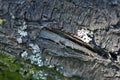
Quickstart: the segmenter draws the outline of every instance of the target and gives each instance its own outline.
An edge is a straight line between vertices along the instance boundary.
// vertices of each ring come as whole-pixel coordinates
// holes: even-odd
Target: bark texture
[[[61,72],[63,74],[70,77],[73,76],[79,76],[83,78],[81,79],[88,80],[102,80],[106,79],[107,80],[111,79],[114,80],[119,80],[120,74],[120,64],[119,60],[120,50],[120,1],[118,0],[0,0],[0,18],[4,20],[4,22],[0,27],[0,50],[2,50],[2,53],[7,52],[15,56],[20,56],[25,50],[29,53],[31,53],[30,43],[37,44],[42,52],[42,56],[44,60],[44,65],[61,65],[63,68]],[[84,43],[75,36],[78,29],[82,29],[80,28],[86,28],[92,30],[94,33],[94,43],[93,45]],[[22,40],[22,42],[19,41]]]

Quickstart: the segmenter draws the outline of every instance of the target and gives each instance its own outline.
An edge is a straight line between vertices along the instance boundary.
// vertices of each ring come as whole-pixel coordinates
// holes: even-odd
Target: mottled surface
[[[0,19],[4,19],[4,23],[0,26],[0,50],[9,52],[10,53],[15,56],[19,55],[25,51],[31,52],[31,48],[30,48],[29,44],[38,44],[42,52],[46,48],[51,47],[51,49],[56,49],[56,50],[61,48],[67,52],[67,58],[71,57],[70,59],[66,59],[66,56],[63,55],[63,60],[58,58],[62,56],[56,55],[60,53],[59,52],[51,53],[45,56],[47,57],[52,56],[54,57],[49,59],[52,61],[45,64],[55,64],[60,63],[61,65],[65,66],[63,74],[66,76],[71,76],[75,75],[82,76],[87,80],[91,77],[91,80],[95,79],[98,80],[97,78],[99,78],[96,76],[103,77],[108,76],[107,78],[111,78],[107,75],[103,76],[103,72],[106,73],[111,73],[110,76],[113,76],[112,80],[114,77],[113,73],[117,73],[120,71],[118,70],[117,69],[118,72],[114,71],[115,70],[107,67],[112,65],[105,67],[101,65],[100,66],[102,67],[95,67],[98,69],[95,69],[91,72],[87,71],[87,67],[89,71],[89,66],[94,66],[94,62],[89,62],[84,64],[80,63],[79,64],[79,60],[75,60],[69,55],[72,54],[72,55],[76,52],[72,51],[60,44],[56,44],[56,43],[49,40],[44,40],[39,37],[40,35],[40,30],[41,26],[47,26],[61,30],[74,35],[76,34],[78,29],[84,28],[88,28],[94,32],[94,40],[96,45],[111,53],[113,57],[117,58],[116,55],[119,56],[120,52],[120,0],[0,0]],[[18,33],[19,28],[22,32],[28,33],[25,36],[21,36],[22,33]],[[81,69],[78,69],[79,68],[81,64],[83,64],[82,65]],[[25,27],[26,25],[26,29],[20,29]],[[74,72],[74,69],[79,70]],[[101,71],[103,67],[105,70]],[[116,59],[118,62],[119,63],[119,59]],[[56,63],[54,62],[58,60],[58,62]],[[52,44],[48,46],[47,47],[48,44]],[[89,74],[94,74],[95,75],[91,75]],[[80,70],[82,69],[84,70],[82,71]],[[87,74],[88,72],[88,75],[84,75]],[[85,65],[85,69],[82,68],[84,68]],[[56,48],[53,47],[58,47]],[[117,54],[115,55],[112,54]]]
[[[98,0],[94,1],[90,0],[52,0],[53,1],[47,0],[27,0],[17,1],[1,0],[0,5],[0,16],[5,19],[7,20],[6,23],[7,24],[3,27],[14,27],[21,24],[21,20],[25,20],[30,26],[34,26],[45,25],[50,26],[50,25],[57,28],[58,27],[62,28],[66,31],[71,33],[76,34],[77,29],[79,29],[83,27],[89,28],[89,29],[94,31],[95,33],[95,41],[97,45],[101,46],[101,47],[109,50],[110,51],[119,51],[120,45],[120,41],[119,43],[120,37],[119,38],[120,28],[120,19],[119,21],[120,15],[120,9],[119,11],[120,5],[120,1],[118,0]],[[16,20],[11,20],[14,15],[15,19]],[[16,21],[17,18],[18,21]],[[12,24],[15,23],[14,25]]]

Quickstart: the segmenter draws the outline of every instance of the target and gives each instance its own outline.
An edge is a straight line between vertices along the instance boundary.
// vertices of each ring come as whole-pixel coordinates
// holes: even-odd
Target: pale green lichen
[[[0,25],[2,25],[4,21],[3,19],[0,19]]]

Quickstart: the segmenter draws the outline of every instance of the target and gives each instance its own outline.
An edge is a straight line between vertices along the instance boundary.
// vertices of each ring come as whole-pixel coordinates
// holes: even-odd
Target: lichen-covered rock
[[[44,80],[48,79],[55,80],[68,80],[77,79],[76,77],[70,78],[65,77],[59,72],[60,68],[58,67],[59,68],[55,68],[55,66],[50,65],[38,67],[35,65],[28,62],[25,62],[27,61],[23,58],[15,58],[14,56],[10,55],[7,53],[1,54],[0,52],[0,70],[1,68],[0,75],[0,79],[5,80],[10,80],[8,79],[17,80]],[[51,66],[53,67],[50,67]]]

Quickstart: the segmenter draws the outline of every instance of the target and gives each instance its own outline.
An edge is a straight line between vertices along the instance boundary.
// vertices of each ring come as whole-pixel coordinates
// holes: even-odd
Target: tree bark
[[[44,65],[59,65],[63,67],[61,71],[61,73],[65,76],[71,77],[72,76],[78,76],[85,80],[102,80],[107,79],[107,80],[111,79],[115,80],[119,79],[120,75],[119,76],[120,70],[119,56],[120,54],[120,1],[118,0],[94,0],[96,1],[90,0],[0,0],[0,18],[3,19],[4,23],[0,25],[0,47],[1,53],[3,53],[7,52],[12,55],[18,57],[26,50],[28,54],[32,53],[30,46],[30,44],[38,45],[42,53],[42,57],[44,62]],[[85,43],[80,40],[76,35],[77,30],[82,28],[86,28],[93,31],[94,33],[94,43],[90,44]]]

